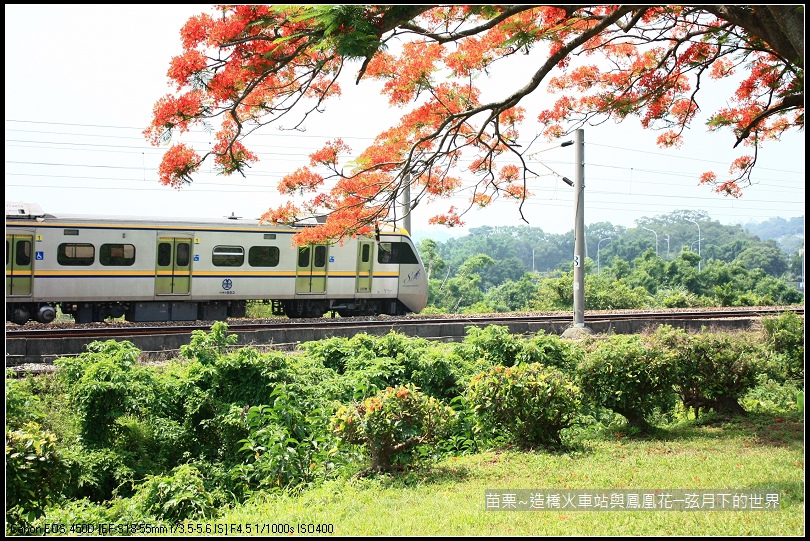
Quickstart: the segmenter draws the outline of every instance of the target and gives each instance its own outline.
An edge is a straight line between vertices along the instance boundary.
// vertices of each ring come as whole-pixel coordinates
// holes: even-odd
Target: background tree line
[[[725,225],[713,220],[704,212],[680,210],[670,214],[638,220],[637,227],[628,228],[601,221],[586,227],[586,310],[634,308],[763,305],[799,303],[803,301],[803,240],[804,217],[788,219],[775,218],[758,224]],[[534,310],[564,310],[573,308],[573,267],[574,233],[550,234],[533,227],[484,227],[471,229],[468,235],[439,242],[424,237],[418,244],[430,281],[429,311],[450,313]]]

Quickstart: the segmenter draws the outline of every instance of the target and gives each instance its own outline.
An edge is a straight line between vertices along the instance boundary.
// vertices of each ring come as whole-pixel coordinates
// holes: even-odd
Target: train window
[[[368,244],[363,244],[361,248],[361,262],[366,263],[370,260],[370,245]]]
[[[326,263],[326,258],[327,250],[326,246],[320,245],[315,246],[314,258],[313,263],[313,267],[318,268],[325,267]]]
[[[31,261],[31,243],[27,241],[18,241],[16,244],[16,251],[15,264],[18,266],[28,266]]]
[[[176,246],[176,265],[180,267],[185,267],[189,265],[190,259],[190,245],[186,242],[179,242]]]
[[[404,242],[393,242],[389,243],[379,243],[378,258],[378,263],[411,264],[419,263],[418,259],[410,245]]]
[[[300,247],[298,254],[298,268],[306,268],[310,266],[310,247]]]
[[[88,266],[93,264],[95,259],[95,249],[92,244],[65,243],[58,245],[57,256],[57,261],[60,265],[71,266]]]
[[[214,266],[221,266],[232,267],[241,266],[244,262],[244,249],[240,246],[216,246],[213,251],[212,258],[212,262]]]
[[[100,246],[99,255],[99,262],[105,266],[130,266],[134,264],[135,258],[135,246],[131,244],[104,244]]]
[[[255,267],[276,267],[279,263],[279,257],[280,253],[278,247],[266,246],[254,246],[249,249],[248,260],[250,266]]]
[[[379,243],[378,250],[378,263],[389,263],[393,262],[392,257],[391,243]]]
[[[171,264],[172,251],[172,244],[164,242],[160,242],[158,246],[158,250],[157,261],[158,266],[165,267]]]

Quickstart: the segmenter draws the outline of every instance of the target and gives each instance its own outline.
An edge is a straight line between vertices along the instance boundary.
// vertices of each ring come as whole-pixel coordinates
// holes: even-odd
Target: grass
[[[804,422],[802,413],[778,416],[770,413],[755,413],[745,417],[729,419],[716,416],[683,422],[658,431],[652,436],[643,438],[616,431],[576,442],[563,452],[498,450],[448,459],[402,473],[367,479],[339,479],[295,496],[263,494],[243,505],[227,510],[215,521],[219,524],[291,525],[294,535],[302,525],[301,534],[324,535],[306,530],[307,525],[332,525],[332,534],[342,536],[573,536],[667,535],[690,536],[734,536],[739,535],[804,536]],[[688,489],[703,492],[736,490],[779,493],[781,508],[777,511],[508,511],[486,510],[485,495],[486,489],[530,489],[535,491]]]

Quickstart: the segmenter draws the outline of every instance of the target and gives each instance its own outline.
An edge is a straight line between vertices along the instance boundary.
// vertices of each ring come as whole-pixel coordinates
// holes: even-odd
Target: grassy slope
[[[409,535],[439,536],[588,535],[661,535],[698,536],[737,535],[804,536],[804,414],[796,414],[787,419],[770,414],[753,414],[746,419],[686,423],[660,432],[653,438],[635,438],[620,434],[581,441],[575,450],[562,453],[505,451],[484,453],[452,459],[398,475],[358,480],[337,480],[296,497],[266,497],[228,511],[215,522],[222,524],[333,524],[335,536],[386,536]],[[509,512],[485,510],[485,490],[519,488],[536,490],[613,489],[696,489],[707,490],[739,489],[780,491],[781,511],[527,511]]]

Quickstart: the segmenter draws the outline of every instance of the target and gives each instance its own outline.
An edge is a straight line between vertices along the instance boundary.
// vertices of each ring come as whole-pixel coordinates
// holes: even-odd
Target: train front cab
[[[415,249],[407,235],[397,234],[383,234],[379,240],[368,238],[357,238],[353,266],[346,274],[345,284],[353,284],[348,296],[351,300],[335,307],[339,315],[403,315],[409,312],[419,312],[424,308],[427,298],[427,284],[423,267]]]
[[[380,242],[370,238],[359,238],[338,246],[319,244],[299,247],[297,252],[295,298],[274,304],[276,313],[293,318],[308,317],[320,317],[330,311],[343,317],[387,314],[396,315],[421,311],[427,302],[427,284],[424,269],[409,238],[400,234],[392,235],[382,235]]]
[[[426,273],[417,251],[411,240],[406,234],[391,236],[384,236],[378,246],[377,260],[380,272],[375,272],[375,277],[379,274],[389,278],[384,291],[392,291],[394,298],[390,299],[388,308],[381,311],[393,315],[403,315],[409,312],[418,313],[424,309],[427,303],[427,292],[428,288]],[[391,283],[390,278],[395,279]]]

